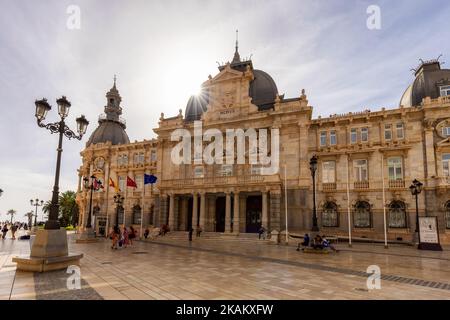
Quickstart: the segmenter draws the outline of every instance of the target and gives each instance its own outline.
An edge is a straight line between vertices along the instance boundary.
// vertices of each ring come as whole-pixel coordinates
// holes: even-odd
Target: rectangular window
[[[156,150],[151,150],[151,155],[150,153],[151,161],[151,162],[155,162],[157,159],[157,155]]]
[[[224,164],[226,165],[222,165],[222,171],[221,169],[222,176],[232,176],[233,174],[233,165],[229,164]]]
[[[392,126],[390,124],[386,124],[384,128],[384,139],[387,140],[391,140],[392,138]]]
[[[324,161],[322,165],[322,171],[323,175],[322,180],[323,183],[334,183],[335,181],[335,161]]]
[[[320,146],[326,146],[326,142],[327,134],[325,131],[322,131],[320,134]]]
[[[388,170],[389,180],[401,180],[403,179],[402,166],[402,158],[400,157],[393,157],[388,159]]]
[[[440,96],[450,96],[450,86],[441,86],[440,89]]]
[[[139,163],[144,164],[145,160],[145,156],[144,153],[139,153]]]
[[[443,136],[445,136],[449,137],[450,135],[450,126],[446,126],[448,127],[444,127],[443,126],[442,131]]]
[[[357,141],[357,130],[356,128],[352,128],[350,134],[350,140],[351,144],[355,144]]]
[[[442,156],[443,174],[445,177],[449,177],[450,175],[450,153],[448,154],[443,154]]]
[[[396,133],[397,139],[403,139],[404,137],[404,127],[403,123],[397,123],[396,126]]]
[[[368,128],[366,127],[362,128],[361,129],[361,141],[364,142],[368,142]]]
[[[119,175],[118,180],[119,188],[121,192],[124,192],[126,190],[125,181],[126,181],[125,178],[126,177],[120,176]]]
[[[336,135],[336,131],[332,130],[334,131],[330,131],[330,145],[336,145],[337,143]]]
[[[202,178],[204,176],[203,173],[203,167],[195,167],[194,170],[194,177],[197,178]]]
[[[355,160],[354,163],[355,177],[355,181],[360,182],[367,181],[368,179],[368,177],[367,160],[363,159],[361,160]]]

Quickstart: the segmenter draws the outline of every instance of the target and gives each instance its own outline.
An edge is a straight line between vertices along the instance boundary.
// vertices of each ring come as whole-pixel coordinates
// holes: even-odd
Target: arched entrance
[[[215,227],[215,232],[224,232],[225,230],[225,224],[226,198],[223,196],[216,198],[216,206]]]
[[[246,202],[246,233],[257,233],[261,227],[262,219],[262,196],[248,196]]]

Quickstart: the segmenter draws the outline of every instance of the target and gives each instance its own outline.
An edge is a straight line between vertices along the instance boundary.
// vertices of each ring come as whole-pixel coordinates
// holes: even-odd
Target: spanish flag
[[[110,180],[109,186],[114,188],[116,192],[120,192],[120,190],[117,183],[116,185],[112,179],[111,177]]]

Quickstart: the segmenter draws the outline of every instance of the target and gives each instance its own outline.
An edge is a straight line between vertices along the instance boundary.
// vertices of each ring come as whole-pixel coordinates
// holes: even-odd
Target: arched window
[[[133,207],[133,220],[132,218],[133,224],[141,224],[141,207],[138,205],[137,205]]]
[[[322,219],[322,226],[327,227],[338,227],[338,216],[337,205],[333,202],[326,202],[323,208]]]
[[[371,220],[370,204],[366,201],[359,201],[355,204],[354,209],[354,226],[358,228],[370,228],[371,226],[372,218]]]
[[[445,214],[446,228],[449,229],[450,229],[450,200],[448,201],[447,202],[445,206]]]
[[[392,201],[389,206],[389,224],[388,224],[390,228],[406,228],[406,206],[404,202],[400,201]]]
[[[118,222],[119,224],[123,224],[124,222],[124,209],[121,205],[120,208],[119,206],[117,210],[118,218]]]

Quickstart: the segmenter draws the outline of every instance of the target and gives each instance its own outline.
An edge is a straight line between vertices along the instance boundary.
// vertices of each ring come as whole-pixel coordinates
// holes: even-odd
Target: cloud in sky
[[[75,118],[84,113],[91,123],[84,141],[64,141],[61,190],[77,188],[77,169],[81,163],[79,154],[97,123],[97,116],[104,111],[106,93],[112,85],[113,74],[118,74],[118,87],[123,99],[124,116],[128,126],[127,131],[132,141],[152,138],[161,112],[169,116],[176,115],[179,109],[184,109],[188,99],[209,76],[217,73],[216,61],[225,62],[233,58],[235,29],[239,29],[240,56],[252,56],[254,66],[271,74],[277,84],[279,92],[289,97],[299,96],[301,89],[305,88],[315,116],[352,111],[396,107],[403,91],[413,79],[410,69],[417,64],[419,58],[428,59],[444,54],[443,61],[450,58],[449,28],[450,4],[446,1],[327,1],[248,1],[190,0],[186,1],[52,0],[0,0],[0,138],[0,188],[6,191],[0,199],[0,220],[6,219],[4,213],[11,208],[17,209],[20,217],[30,210],[29,199],[38,197],[44,200],[50,199],[55,166],[57,137],[36,126],[33,103],[36,98],[47,97],[55,109],[55,99],[64,94],[73,104],[67,124],[75,130]],[[382,30],[367,30],[367,7],[373,4],[381,6]],[[81,30],[68,30],[65,24],[69,16],[66,12],[68,5],[78,5],[81,10]],[[56,121],[56,110],[51,110],[47,121]]]

